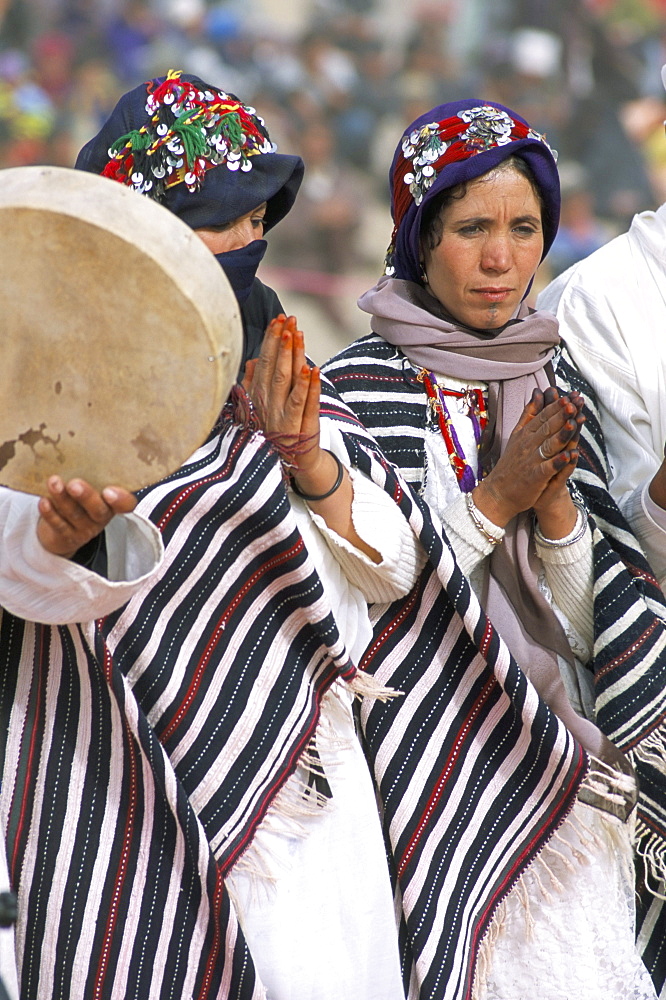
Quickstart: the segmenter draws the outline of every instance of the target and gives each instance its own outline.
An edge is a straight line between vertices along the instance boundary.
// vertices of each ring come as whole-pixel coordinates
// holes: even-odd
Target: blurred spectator
[[[368,39],[352,54],[356,73],[353,83],[333,120],[337,136],[337,148],[339,155],[360,169],[367,169],[371,164],[372,139],[383,120],[395,107],[398,90],[396,76],[387,53],[378,39]]]
[[[26,3],[21,0],[0,0],[0,50],[10,49],[27,50],[31,37],[31,20]]]
[[[473,92],[475,80],[470,65],[461,64],[449,51],[447,26],[441,19],[427,15],[415,21],[406,47],[404,65],[400,74],[400,85],[410,105],[405,125],[434,104],[450,101]]]
[[[303,86],[310,86],[321,106],[334,108],[346,100],[347,96],[358,81],[353,61],[345,51],[333,42],[329,33],[325,31],[312,31],[301,40],[300,52],[305,76]]]
[[[510,107],[519,108],[522,115],[530,121],[537,121],[552,148],[560,149],[563,142],[563,133],[570,108],[563,77],[562,40],[553,32],[535,28],[522,28],[513,32],[506,40],[506,60],[490,72],[487,78],[489,86],[483,92]]]
[[[151,43],[160,34],[160,25],[152,10],[151,4],[146,0],[128,0],[116,16],[110,20],[105,32],[105,39],[112,62],[113,71],[123,83],[133,84],[147,75]]]
[[[62,31],[54,30],[37,36],[32,43],[31,50],[35,81],[47,95],[56,108],[64,107],[71,91],[75,50],[72,40]]]
[[[589,53],[585,61],[591,78],[587,88],[580,87],[569,123],[567,155],[583,164],[590,177],[594,178],[595,209],[598,214],[612,221],[621,230],[627,228],[634,213],[646,208],[656,207],[656,196],[652,187],[642,152],[631,140],[622,122],[622,108],[640,95],[638,73],[640,68],[629,51],[614,43],[601,22],[569,0],[568,31],[577,30],[582,43],[586,43]]]
[[[50,144],[51,157],[49,161],[60,166],[71,166],[78,151],[87,140],[99,130],[125,89],[114,71],[110,55],[99,45],[91,42],[88,48],[80,48],[72,73],[72,85],[68,102],[59,115],[58,126]]]
[[[45,162],[48,141],[54,129],[56,120],[55,109],[46,91],[36,83],[28,59],[16,50],[10,49],[0,53],[0,167],[9,167],[29,165]]]
[[[154,39],[150,47],[148,76],[162,75],[168,68],[175,67],[196,75],[232,93],[241,93],[250,99],[256,90],[258,75],[253,63],[252,46],[241,46],[235,59],[229,57],[242,38],[242,26],[237,15],[225,5],[208,6],[203,0],[163,0],[164,19],[161,34]]]
[[[298,205],[293,224],[287,225],[287,218],[272,235],[266,261],[290,270],[289,280],[294,290],[316,297],[329,320],[344,329],[347,323],[345,310],[339,306],[340,289],[335,277],[351,272],[360,262],[357,237],[367,193],[366,185],[358,174],[335,155],[334,132],[324,120],[315,119],[305,126],[296,149],[306,164],[305,178],[299,192]]]

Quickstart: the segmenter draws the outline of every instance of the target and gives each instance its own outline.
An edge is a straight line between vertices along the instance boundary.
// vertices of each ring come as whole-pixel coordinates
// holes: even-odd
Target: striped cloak
[[[563,392],[578,390],[585,396],[587,420],[582,430],[579,461],[572,477],[572,487],[589,511],[594,543],[594,655],[589,667],[594,677],[597,725],[631,759],[640,782],[636,829],[636,850],[645,862],[637,867],[639,949],[659,992],[666,996],[666,915],[661,897],[665,893],[666,859],[666,662],[665,599],[639,545],[608,491],[608,465],[593,391],[573,366],[564,349],[555,361],[556,382]],[[335,390],[378,441],[386,457],[398,467],[417,494],[422,488],[427,472],[425,454],[426,396],[408,359],[397,349],[373,333],[357,341],[330,361],[324,369]],[[338,407],[335,394],[326,409],[336,414]],[[493,750],[498,735],[488,738]]]
[[[410,1000],[459,1000],[469,997],[478,947],[496,906],[570,811],[588,764],[583,751],[538,696],[483,613],[427,509],[377,451],[351,413],[331,394],[324,406],[345,432],[351,459],[399,502],[430,557],[413,594],[392,605],[374,608],[375,633],[361,672],[349,661],[319,578],[297,530],[276,453],[241,407],[229,407],[221,426],[181,471],[142,493],[139,510],[160,526],[167,551],[161,571],[122,609],[102,622],[79,627],[36,626],[3,613],[0,632],[4,668],[0,707],[3,728],[1,804],[12,880],[19,895],[18,947],[23,1000],[117,998],[255,1000],[264,996],[225,885],[225,875],[242,855],[264,817],[294,793],[289,780],[316,730],[321,698],[336,677],[363,691],[369,675],[403,692],[390,702],[362,701],[363,734],[382,804],[389,858],[401,918],[400,939],[406,993]],[[605,525],[613,544],[596,528],[600,617],[606,599],[612,599],[595,660],[608,721],[618,742],[637,751],[663,724],[663,601],[613,508]],[[654,757],[654,816],[660,824],[661,759]],[[628,570],[617,552],[638,557]]]

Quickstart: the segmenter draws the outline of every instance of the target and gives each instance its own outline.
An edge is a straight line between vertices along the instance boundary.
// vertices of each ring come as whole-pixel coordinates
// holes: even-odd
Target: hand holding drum
[[[106,487],[100,493],[80,478],[65,483],[57,476],[51,476],[47,482],[48,495],[40,498],[39,505],[40,516],[37,526],[37,535],[43,547],[52,554],[70,558],[83,546],[101,533],[114,516],[131,512],[136,506],[136,499],[130,492],[119,487]]]

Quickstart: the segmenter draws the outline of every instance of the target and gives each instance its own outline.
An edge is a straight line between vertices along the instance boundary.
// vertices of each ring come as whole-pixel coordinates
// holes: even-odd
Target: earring
[[[420,279],[423,285],[426,286],[428,285],[428,278],[423,261],[420,261]]]

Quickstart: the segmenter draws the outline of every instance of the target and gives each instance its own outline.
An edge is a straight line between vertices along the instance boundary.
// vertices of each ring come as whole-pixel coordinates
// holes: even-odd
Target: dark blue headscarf
[[[168,109],[164,96],[154,99],[165,91],[165,81],[174,80],[172,91],[182,84],[193,84],[204,104],[222,96],[237,99],[191,75],[175,72],[138,86],[121,97],[113,111],[98,133],[81,149],[75,164],[76,168],[110,176],[159,201],[193,229],[220,226],[239,218],[265,202],[267,206],[263,231],[268,231],[289,213],[303,178],[304,164],[299,156],[278,154],[270,142],[264,123],[252,108],[242,105],[243,119],[254,129],[262,144],[254,146],[249,156],[241,160],[245,168],[230,169],[226,153],[220,157],[214,147],[195,146],[195,161],[207,168],[191,186],[182,181],[169,186],[145,183],[149,173],[138,183],[132,180],[134,174],[108,173],[122,153],[112,154],[112,148],[124,140],[133,160],[139,161],[143,154],[142,145],[147,128],[152,138],[157,120],[175,121],[175,116],[167,117],[165,113]],[[241,304],[249,295],[257,268],[266,248],[265,241],[256,241],[246,247],[216,256],[223,268]],[[222,134],[222,139],[231,132],[230,149],[240,137],[233,120],[230,128]],[[214,116],[207,116],[206,123],[209,128]],[[187,124],[181,131],[187,138]]]
[[[560,208],[560,186],[555,154],[541,135],[531,128],[523,118],[502,105],[468,98],[440,105],[416,119],[407,129],[396,150],[389,175],[392,215],[395,226],[387,257],[386,271],[395,277],[421,283],[420,244],[423,212],[426,205],[445,190],[474,179],[490,171],[512,156],[520,157],[528,164],[543,202],[544,258],[550,247],[558,229]]]

